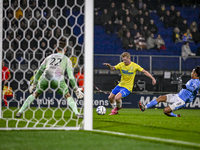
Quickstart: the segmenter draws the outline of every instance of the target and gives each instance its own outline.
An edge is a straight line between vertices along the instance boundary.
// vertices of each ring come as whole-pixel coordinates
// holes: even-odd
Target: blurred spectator
[[[29,5],[33,10],[36,6],[36,0],[29,0]]]
[[[168,27],[174,27],[175,26],[174,22],[174,18],[170,15],[170,11],[168,9],[166,12],[166,16],[165,14],[164,19],[163,21],[165,25],[166,30]]]
[[[21,8],[24,9],[27,7],[27,0],[21,0],[20,3]]]
[[[18,27],[18,23],[15,19],[11,21],[11,26],[13,30],[16,30]]]
[[[175,27],[172,35],[173,42],[176,44],[178,42],[184,42],[181,40],[181,36],[180,31],[178,27]]]
[[[130,49],[134,49],[135,47],[134,40],[129,31],[125,34],[127,35],[124,37],[122,41],[123,47],[125,50]]]
[[[18,6],[18,2],[19,1],[15,0],[11,3],[11,7],[15,10]]]
[[[180,13],[180,11],[177,11],[175,16],[174,19],[175,26],[179,26],[177,25],[184,20]]]
[[[138,26],[140,31],[141,31],[145,28],[143,27],[148,25],[147,24],[146,25],[143,18],[140,18],[140,20],[137,25]]]
[[[25,16],[28,20],[29,19],[32,17],[32,12],[29,7],[28,10],[27,8],[25,12]]]
[[[150,24],[148,25],[148,29],[151,33],[156,34],[157,34],[158,30],[157,26],[155,25],[154,20],[150,20]]]
[[[21,9],[19,7],[15,13],[15,17],[20,20],[23,16],[23,13]]]
[[[56,28],[56,30],[54,32],[54,36],[58,39],[61,35],[61,29],[60,28]]]
[[[190,33],[194,27],[197,31],[198,29],[198,27],[196,22],[194,21],[190,24],[189,31],[190,29]]]
[[[111,17],[117,9],[116,10],[115,2],[111,2],[110,8],[108,9],[108,13]]]
[[[125,15],[126,11],[125,3],[122,2],[120,7],[119,10],[119,14],[121,17]]]
[[[107,23],[111,18],[111,17],[108,13],[107,9],[104,9],[104,10],[100,17],[102,25],[105,26]]]
[[[125,3],[126,8],[129,9],[130,9],[130,7],[133,2],[133,0],[127,0]],[[135,6],[137,9],[136,3]],[[136,2],[136,1],[135,0],[135,2]]]
[[[101,25],[101,21],[98,11],[95,11],[94,16],[94,25]]]
[[[139,10],[137,15],[135,17],[135,23],[139,23],[141,17],[142,19],[143,17],[142,10]]]
[[[127,10],[126,8],[125,14],[126,15],[122,16],[123,22],[125,22],[127,17],[130,17],[131,19],[131,15],[128,8]]]
[[[187,29],[186,33],[184,33],[182,38],[185,43],[185,41],[189,42],[193,42],[192,35],[193,34],[191,34],[189,29]]]
[[[131,17],[133,18],[138,14],[138,10],[135,6],[133,2],[131,5],[131,8],[129,9]]]
[[[6,9],[8,8],[9,4],[9,0],[3,0],[3,8]]]
[[[142,9],[141,9],[143,14],[145,14],[145,12],[148,12],[149,14],[149,9],[147,7],[146,3],[143,3],[143,5]]]
[[[36,40],[40,40],[42,37],[42,31],[38,29],[37,30],[36,29],[34,34],[35,36],[34,37],[38,39]]]
[[[105,29],[107,34],[114,33],[115,31],[115,27],[111,20],[110,19],[106,25],[105,24]]]
[[[120,19],[118,24],[116,24],[116,32],[118,33],[120,29],[121,29],[123,25],[123,21],[121,20]]]
[[[180,33],[183,34],[186,32],[189,27],[188,28],[187,20],[185,18],[182,23],[181,21],[178,26],[179,30],[180,28]]]
[[[200,32],[199,34],[198,30],[195,29],[197,28],[193,28],[191,33],[192,35],[193,41],[194,39],[195,44],[198,44],[200,41]]]
[[[159,9],[158,7],[158,12],[157,12],[159,16],[161,21],[163,21],[164,17],[164,16],[166,13],[165,3],[164,5],[163,3],[160,7]]]
[[[118,37],[121,39],[123,39],[123,37],[125,37],[127,32],[129,32],[129,29],[125,26],[127,25],[123,25],[121,29],[120,29],[118,33]]]
[[[134,24],[133,29],[130,31],[132,36],[133,36],[134,38],[137,33],[138,31],[139,33],[138,27],[137,29],[137,24]]]
[[[143,8],[143,0],[138,0],[138,2],[135,3],[138,5],[136,6],[138,9],[142,9]],[[138,6],[138,7],[137,7]]]
[[[144,11],[144,16],[143,16],[145,24],[148,25],[150,22],[151,18],[148,11],[146,11],[145,13]]]
[[[31,20],[30,24],[30,28],[34,30],[36,29],[37,25],[37,21],[33,19],[34,20]]]
[[[183,46],[181,48],[181,52],[182,50],[181,54],[183,59],[186,60],[188,56],[195,56],[196,54],[191,52],[191,50],[188,42],[184,42]]]
[[[177,11],[174,6],[175,5],[171,5],[170,8],[170,14],[173,19],[174,19],[175,16]]]
[[[141,36],[139,32],[137,32],[136,36],[134,38],[134,42],[136,46],[136,50],[142,50],[148,48],[146,46],[146,42],[144,37]]]
[[[126,18],[126,22],[125,20],[124,25],[126,25],[126,27],[130,30],[133,28],[134,24],[134,23],[130,18],[128,15]]]
[[[156,39],[154,39],[154,35],[152,32],[148,38],[147,37],[146,47],[147,45],[147,50],[152,49],[156,49],[159,50],[157,48]]]
[[[52,36],[52,30],[46,29],[44,33],[44,36],[48,39],[50,39]]]
[[[141,32],[142,37],[146,38],[145,39],[145,40],[150,36],[151,32],[152,31],[149,31],[147,26],[144,26],[144,28]]]
[[[115,26],[118,24],[119,24],[119,20],[121,20],[120,14],[119,16],[117,9],[112,16],[111,18],[112,22]]]
[[[21,20],[20,23],[20,28],[24,30],[27,28],[25,21],[26,20]]]
[[[156,40],[157,48],[160,50],[166,50],[165,43],[160,34],[158,34]]]
[[[11,77],[11,75],[9,69],[5,66],[5,62],[3,60],[2,62],[2,90],[3,91],[5,85],[7,85],[9,80]],[[6,95],[3,95],[3,92],[2,92],[3,98],[4,103],[7,107],[7,99]]]

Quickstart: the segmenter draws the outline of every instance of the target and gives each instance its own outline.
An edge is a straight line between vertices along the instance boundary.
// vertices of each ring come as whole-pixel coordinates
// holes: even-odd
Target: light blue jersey
[[[199,90],[200,86],[200,80],[198,79],[190,79],[186,84],[186,89],[182,89],[178,94],[178,95],[181,99],[187,103],[189,103],[193,101],[193,100],[196,96]]]

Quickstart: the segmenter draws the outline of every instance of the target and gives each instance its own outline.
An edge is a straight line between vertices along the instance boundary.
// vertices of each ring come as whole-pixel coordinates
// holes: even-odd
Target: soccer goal
[[[2,98],[0,102],[0,130],[39,129],[51,129],[80,130],[78,129],[92,130],[93,126],[92,120],[93,114],[93,6],[93,1],[87,0],[65,0],[61,1],[53,0],[45,0],[39,1],[35,0],[29,1],[25,0],[23,1],[19,0],[4,2],[0,0],[0,7],[4,9],[0,13],[0,36],[1,42],[0,46],[2,47],[1,60],[5,62],[5,66],[11,71],[11,78],[7,84],[7,88],[11,94],[6,96],[6,91],[2,92],[7,98],[7,105],[6,107]],[[65,98],[61,95],[57,94],[55,89],[49,88],[38,98],[33,101],[23,113],[22,118],[16,118],[15,116],[26,99],[30,94],[28,88],[32,78],[44,59],[55,51],[58,46],[58,41],[64,37],[67,39],[67,51],[66,55],[71,59],[75,75],[79,70],[84,68],[84,82],[88,84],[84,84],[84,99],[77,100],[66,74],[65,80],[68,85],[70,93],[76,102],[79,113],[84,114],[84,119],[77,118],[69,106]],[[1,82],[1,87],[3,86]]]

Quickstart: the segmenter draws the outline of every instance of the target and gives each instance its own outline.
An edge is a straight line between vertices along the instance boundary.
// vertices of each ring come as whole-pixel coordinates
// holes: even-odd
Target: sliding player
[[[103,63],[103,65],[107,66],[111,71],[116,70],[120,70],[121,76],[121,80],[119,84],[113,89],[108,98],[113,109],[112,109],[110,114],[108,115],[113,115],[118,114],[118,110],[122,108],[122,101],[121,99],[129,95],[132,91],[132,90],[134,83],[135,76],[137,71],[144,73],[144,74],[152,79],[152,84],[154,85],[156,84],[156,80],[155,79],[152,75],[137,64],[131,61],[130,58],[130,54],[127,52],[125,52],[121,54],[121,55],[123,62],[120,63],[115,66],[112,66],[108,63]]]
[[[183,108],[188,103],[192,102],[196,96],[200,88],[200,83],[199,79],[200,75],[200,67],[198,66],[196,67],[195,67],[191,73],[191,79],[184,85],[182,85],[182,90],[177,94],[168,94],[163,96],[159,96],[157,99],[153,100],[146,105],[143,105],[140,101],[138,104],[141,111],[144,111],[149,108],[156,105],[161,102],[166,102],[170,104],[172,104],[165,108],[164,109],[164,114],[171,117],[180,117],[180,114],[175,114],[171,111],[174,111]]]
[[[30,105],[34,100],[35,99],[40,96],[41,93],[49,87],[56,89],[58,94],[64,95],[69,105],[75,114],[77,118],[83,118],[83,115],[79,114],[77,108],[77,106],[75,102],[71,96],[67,85],[65,82],[64,77],[64,72],[67,71],[70,82],[78,99],[79,99],[83,98],[83,94],[78,87],[73,74],[72,67],[72,63],[70,59],[66,56],[65,57],[66,47],[66,40],[60,40],[59,43],[59,47],[57,48],[57,52],[56,54],[52,54],[45,59],[38,70],[36,74],[33,82],[29,89],[30,93],[32,93],[34,88],[36,87],[36,91],[31,95],[28,97],[19,111],[16,115],[17,118],[21,117],[23,111],[27,109],[28,105]]]

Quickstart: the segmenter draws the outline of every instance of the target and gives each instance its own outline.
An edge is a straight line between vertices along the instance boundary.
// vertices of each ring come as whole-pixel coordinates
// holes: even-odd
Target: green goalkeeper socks
[[[71,97],[67,98],[67,100],[68,104],[75,114],[75,115],[79,114],[77,108],[77,106],[75,102],[72,97]]]
[[[25,110],[27,109],[28,105],[29,105],[34,101],[35,97],[31,94],[25,101],[20,110],[18,111],[21,113]]]

